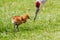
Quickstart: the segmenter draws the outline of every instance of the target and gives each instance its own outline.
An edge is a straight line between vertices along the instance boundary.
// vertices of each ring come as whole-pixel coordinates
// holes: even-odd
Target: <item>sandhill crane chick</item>
[[[19,25],[26,22],[28,20],[26,19],[30,19],[29,18],[28,14],[24,14],[23,16],[13,16],[12,19],[12,23],[14,24],[14,28],[18,28]]]

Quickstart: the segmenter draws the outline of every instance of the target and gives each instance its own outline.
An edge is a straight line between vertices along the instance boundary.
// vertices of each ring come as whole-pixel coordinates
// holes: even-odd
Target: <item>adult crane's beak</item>
[[[34,17],[34,22],[36,19],[37,15],[39,11],[39,8],[36,8],[35,14]]]

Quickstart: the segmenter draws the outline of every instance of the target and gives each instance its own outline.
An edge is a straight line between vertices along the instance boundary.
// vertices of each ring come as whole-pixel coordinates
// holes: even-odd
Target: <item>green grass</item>
[[[36,7],[35,9],[35,0],[29,0],[31,1],[27,0],[0,0],[0,40],[60,40],[60,0],[47,0],[47,1],[44,7],[39,11],[36,21],[34,23],[33,19]],[[20,25],[19,27],[19,31],[14,32],[14,27],[12,23],[11,24],[11,20],[12,16],[18,15],[22,15],[26,13],[28,13],[31,19],[32,20],[29,20],[25,23]]]

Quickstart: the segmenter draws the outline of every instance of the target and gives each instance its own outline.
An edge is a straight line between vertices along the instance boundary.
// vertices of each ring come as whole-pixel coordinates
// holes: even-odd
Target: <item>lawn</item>
[[[46,4],[44,6],[39,12],[37,18],[35,22],[33,21],[35,10],[36,9],[35,6],[35,0],[0,0],[0,40],[60,40],[60,0],[47,0]],[[31,19],[28,19],[26,23],[21,24],[19,27],[19,31],[14,31],[14,27],[11,21],[12,16],[19,15],[19,16],[25,14],[25,13],[29,14],[29,15]]]

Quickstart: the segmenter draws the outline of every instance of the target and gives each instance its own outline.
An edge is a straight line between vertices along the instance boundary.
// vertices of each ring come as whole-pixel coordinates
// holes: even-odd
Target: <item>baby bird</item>
[[[13,16],[12,19],[12,23],[14,24],[14,28],[17,28],[18,30],[18,26],[21,24],[26,22],[27,20],[28,18],[29,20],[29,15],[27,14],[22,15],[24,16]]]

